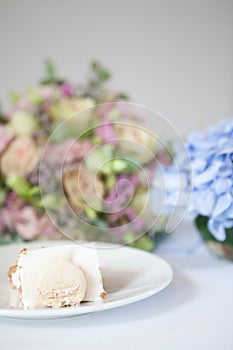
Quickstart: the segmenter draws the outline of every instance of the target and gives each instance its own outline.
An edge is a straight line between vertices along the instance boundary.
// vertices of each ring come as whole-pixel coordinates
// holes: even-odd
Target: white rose
[[[150,161],[155,156],[156,140],[152,133],[150,131],[143,128],[138,125],[118,124],[117,123],[114,127],[119,138],[118,145],[118,149],[121,156],[127,156],[132,159],[141,163],[146,163]]]
[[[15,134],[19,136],[28,136],[30,135],[37,130],[38,126],[38,123],[36,119],[33,114],[27,112],[21,111],[19,111],[14,113],[11,117],[11,119],[8,125],[9,129]]]
[[[76,168],[78,169],[73,169],[66,172],[63,177],[63,186],[71,206],[79,210],[83,211],[86,207],[90,207],[96,210],[101,210],[102,206],[104,190],[104,186],[102,182],[95,174],[95,173],[85,168],[80,169]]]
[[[69,97],[64,97],[59,100],[59,101],[55,102],[50,111],[53,119],[58,120],[64,120],[75,114],[88,109],[94,106],[96,104],[95,103],[94,99],[90,98],[79,98],[75,97],[67,98]]]

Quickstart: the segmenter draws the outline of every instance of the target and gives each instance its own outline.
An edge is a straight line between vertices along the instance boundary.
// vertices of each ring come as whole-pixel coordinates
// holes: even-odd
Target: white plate
[[[0,247],[0,316],[18,318],[24,318],[39,319],[68,317],[106,310],[129,304],[144,299],[157,293],[163,289],[171,282],[173,275],[171,267],[164,260],[153,254],[148,253],[135,249],[127,247],[114,248],[110,249],[98,249],[104,285],[108,294],[104,301],[83,303],[78,307],[71,307],[56,309],[52,309],[48,308],[42,309],[25,310],[15,307],[10,306],[10,298],[12,291],[8,283],[7,273],[9,266],[16,262],[18,252],[21,248],[26,247],[32,249],[44,246],[53,246],[65,243],[63,241],[51,242],[35,242],[27,244],[17,244]]]

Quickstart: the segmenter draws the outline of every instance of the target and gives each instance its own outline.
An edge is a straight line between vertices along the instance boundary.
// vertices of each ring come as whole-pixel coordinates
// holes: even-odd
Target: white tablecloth
[[[0,350],[17,349],[43,350],[52,349],[91,349],[95,348],[103,350],[126,349],[193,350],[213,350],[218,349],[233,350],[233,263],[214,258],[200,242],[192,226],[185,224],[175,233],[160,245],[156,253],[162,256],[170,263],[174,270],[174,280],[168,288],[149,299],[116,309],[67,319],[34,321],[24,320],[0,319]]]

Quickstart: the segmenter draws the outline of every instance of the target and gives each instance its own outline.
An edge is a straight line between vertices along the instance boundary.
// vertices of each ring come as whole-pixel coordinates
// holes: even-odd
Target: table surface
[[[71,318],[56,320],[23,320],[0,318],[0,350],[17,349],[57,349],[90,349],[94,347],[98,349],[138,349],[181,350],[185,349],[196,350],[220,349],[233,350],[233,334],[232,330],[233,318],[233,263],[215,258],[208,251],[200,241],[196,232],[191,225],[186,223],[181,226],[179,230],[160,244],[156,252],[170,263],[174,270],[174,279],[170,286],[158,294],[143,301],[115,309]]]

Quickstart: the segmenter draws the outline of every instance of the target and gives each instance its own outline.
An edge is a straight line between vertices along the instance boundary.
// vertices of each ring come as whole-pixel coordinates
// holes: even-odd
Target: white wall
[[[171,120],[182,134],[193,128],[199,128],[225,117],[233,116],[233,0],[227,0],[135,0],[101,1],[79,0],[18,0],[0,0],[0,98],[6,107],[8,103],[7,91],[12,88],[22,91],[23,87],[35,83],[42,73],[42,62],[45,57],[50,57],[55,60],[61,75],[77,80],[85,76],[87,64],[91,59],[95,58],[106,64],[114,73],[113,86],[129,92],[135,102],[154,108]]]

